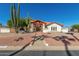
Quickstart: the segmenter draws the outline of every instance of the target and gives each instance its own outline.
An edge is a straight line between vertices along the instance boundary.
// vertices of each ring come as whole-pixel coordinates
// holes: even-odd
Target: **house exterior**
[[[62,30],[63,25],[61,24],[60,24],[53,22],[48,22],[50,23],[43,24],[43,31],[44,33],[49,32],[61,32]]]
[[[31,23],[30,32],[39,31],[46,33],[49,32],[62,32],[67,33],[68,32],[68,28],[63,28],[63,25],[55,22],[45,22],[37,20],[32,20]]]
[[[39,20],[33,20],[31,21],[30,32],[41,31],[42,31],[43,27],[43,23],[44,25],[45,23]]]

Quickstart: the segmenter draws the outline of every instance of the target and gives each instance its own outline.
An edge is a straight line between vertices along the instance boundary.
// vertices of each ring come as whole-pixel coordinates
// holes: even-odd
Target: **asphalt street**
[[[58,51],[22,51],[18,53],[17,53],[13,56],[79,56],[79,50],[75,50],[67,51],[60,51],[56,50]],[[0,56],[8,56],[14,52],[16,51],[0,51]]]

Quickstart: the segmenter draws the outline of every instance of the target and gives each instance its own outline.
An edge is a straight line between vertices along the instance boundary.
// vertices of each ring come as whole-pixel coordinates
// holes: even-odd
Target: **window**
[[[57,31],[57,27],[51,27],[51,30],[56,31]]]
[[[46,29],[49,29],[47,28],[49,27],[45,26]]]

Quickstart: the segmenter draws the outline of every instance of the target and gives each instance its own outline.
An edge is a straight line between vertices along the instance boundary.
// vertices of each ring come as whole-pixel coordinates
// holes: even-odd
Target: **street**
[[[69,56],[69,54],[65,51],[22,51],[18,53],[13,56]],[[14,52],[15,51],[0,51],[0,56],[7,56]],[[79,56],[79,50],[73,50],[69,51],[72,57],[73,56]]]

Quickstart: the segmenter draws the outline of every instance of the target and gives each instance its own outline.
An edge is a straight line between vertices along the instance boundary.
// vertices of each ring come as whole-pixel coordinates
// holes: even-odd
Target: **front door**
[[[41,27],[36,27],[36,31],[41,31]]]

